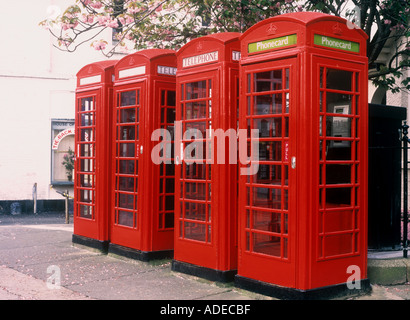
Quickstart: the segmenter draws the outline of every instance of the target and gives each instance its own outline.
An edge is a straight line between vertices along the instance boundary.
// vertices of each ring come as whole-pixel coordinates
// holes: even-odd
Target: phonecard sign
[[[360,46],[359,43],[351,41],[339,39],[321,35],[315,34],[314,37],[314,44],[321,46],[330,48],[335,49],[343,50],[351,52],[356,52],[357,54],[360,50]]]
[[[271,39],[256,42],[248,44],[248,53],[253,53],[260,52],[273,49],[281,48],[289,46],[294,45],[297,43],[297,34],[292,34],[294,35],[290,35],[282,37]]]

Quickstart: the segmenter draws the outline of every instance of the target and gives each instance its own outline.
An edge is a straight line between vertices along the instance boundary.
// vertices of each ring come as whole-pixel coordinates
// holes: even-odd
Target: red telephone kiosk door
[[[180,127],[176,129],[176,135],[180,134],[176,147],[175,160],[176,164],[175,237],[174,259],[172,265],[173,270],[196,275],[214,280],[227,281],[232,279],[236,269],[237,252],[236,231],[236,184],[237,174],[236,155],[233,163],[229,163],[229,143],[236,145],[238,83],[239,33],[221,33],[198,38],[190,42],[178,51],[177,56],[178,63],[177,84],[177,118]],[[223,139],[227,142],[223,151],[217,153],[217,145]],[[226,132],[234,134],[230,139],[225,136]]]
[[[155,49],[148,49],[127,56],[120,60],[115,67],[116,80],[114,86],[115,105],[113,119],[113,150],[112,157],[114,165],[112,169],[113,191],[111,214],[111,239],[109,251],[128,256],[141,260],[147,260],[163,257],[172,257],[173,250],[174,208],[174,167],[172,155],[167,153],[167,161],[158,162],[151,157],[151,151],[157,142],[150,139],[155,129],[161,129],[173,132],[173,127],[175,115],[175,85],[176,63],[175,52],[171,50]],[[173,149],[171,138],[161,142],[172,147],[166,150]]]
[[[320,13],[304,12],[281,15],[261,21],[246,31],[241,38],[241,65],[240,128],[259,129],[258,137],[247,137],[250,145],[258,145],[258,159],[251,158],[251,163],[257,165],[257,174],[239,177],[239,248],[238,271],[235,281],[238,286],[283,298],[300,299],[355,293],[369,289],[367,274],[367,80],[366,34],[361,30],[355,29],[344,19]],[[349,283],[353,272],[356,282]]]
[[[75,123],[76,127],[75,140],[76,155],[75,168],[74,214],[74,227],[73,242],[88,245],[106,251],[108,247],[109,236],[108,227],[109,186],[110,176],[109,170],[110,164],[110,132],[109,128],[111,120],[112,106],[111,98],[115,60],[110,60],[90,64],[82,68],[77,74],[76,104]]]
[[[244,171],[239,177],[240,181],[239,197],[240,213],[240,268],[257,279],[261,279],[281,285],[295,286],[295,229],[288,226],[296,219],[294,200],[296,200],[296,177],[292,169],[292,157],[295,157],[295,135],[297,116],[290,111],[296,108],[297,93],[296,86],[297,69],[296,59],[291,57],[280,61],[271,61],[250,66],[243,66],[241,79],[246,98],[241,101],[247,104],[240,114],[240,128],[246,128],[250,130],[257,130],[258,134],[253,137],[248,133],[248,142],[250,146],[250,162],[240,169],[249,168],[251,172]],[[269,260],[269,268],[265,265]]]

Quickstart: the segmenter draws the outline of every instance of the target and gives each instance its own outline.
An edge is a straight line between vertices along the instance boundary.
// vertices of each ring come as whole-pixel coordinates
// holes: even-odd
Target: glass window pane
[[[80,157],[92,157],[93,155],[93,144],[81,144],[80,147]]]
[[[254,183],[267,184],[281,185],[281,166],[279,165],[273,165],[259,164],[259,169],[253,180]]]
[[[282,107],[282,95],[283,94],[279,93],[277,94],[267,95],[263,95],[255,96],[254,106],[255,110],[254,109],[254,114],[258,115],[273,114],[279,114],[283,112]]]
[[[351,160],[351,141],[328,140],[327,140],[326,143],[326,151],[325,149],[326,160]]]
[[[93,191],[91,190],[80,190],[80,202],[88,203],[92,203],[93,199]]]
[[[184,225],[184,232],[185,238],[200,241],[206,241],[206,224],[195,223],[189,222],[185,222]]]
[[[277,90],[281,90],[282,88],[282,70],[271,70],[273,71],[269,71],[257,73],[254,74],[254,79],[255,83],[254,90],[255,92],[259,92]]]
[[[89,142],[94,141],[94,130],[91,128],[87,128],[89,129],[81,129],[80,131],[81,137],[81,141],[84,141]]]
[[[93,185],[93,175],[85,174],[81,174],[80,177],[80,186],[83,187],[92,187]]]
[[[333,69],[327,68],[326,79],[326,88],[339,90],[350,91],[352,90],[352,72],[343,70]]]
[[[327,164],[326,167],[326,184],[350,184],[351,182],[351,165],[343,164]]]
[[[282,142],[278,141],[260,141],[259,144],[259,160],[272,161],[281,161],[282,155]],[[250,155],[249,151],[247,155]]]
[[[175,168],[174,164],[166,164],[165,167],[166,170],[165,171],[166,176],[173,176],[175,173]]]
[[[80,171],[85,172],[91,172],[93,171],[92,160],[93,159],[80,159]]]
[[[87,111],[94,110],[94,102],[92,97],[88,97],[90,98],[82,98],[81,101],[81,110],[79,111]]]
[[[283,210],[288,210],[288,205],[289,201],[287,200],[289,200],[288,189],[284,189],[283,192],[284,196],[283,194]]]
[[[253,189],[253,206],[268,208],[275,209],[281,209],[281,189],[276,189],[262,188],[256,187],[254,188]]]
[[[80,216],[84,218],[91,219],[92,217],[92,206],[84,205],[80,205],[79,208],[79,212]]]
[[[119,129],[119,140],[135,140],[135,127],[133,126],[121,126]]]
[[[253,129],[258,129],[259,131],[259,137],[281,137],[282,135],[282,118],[263,118],[261,119],[255,119]]]
[[[198,179],[205,180],[206,178],[206,164],[199,164],[195,163],[187,164],[189,163],[184,163],[185,169],[185,178],[188,179]]]
[[[172,213],[165,213],[165,220],[164,227],[167,228],[173,228],[174,226],[174,214]]]
[[[325,194],[326,200],[326,208],[336,208],[344,206],[350,206],[351,204],[351,188],[326,188],[326,196]]]
[[[134,178],[132,177],[119,177],[118,188],[118,190],[124,191],[128,191],[133,192],[134,190]]]
[[[194,220],[205,221],[206,219],[206,204],[204,203],[197,203],[185,202],[185,218]]]
[[[136,91],[128,91],[126,92],[121,92],[120,95],[120,106],[131,106],[136,105]]]
[[[118,193],[118,207],[130,209],[133,209],[134,203],[134,196],[135,195],[131,194]]]
[[[324,67],[320,67],[320,88],[323,88],[323,81],[324,71]]]
[[[281,213],[275,212],[254,211],[252,213],[252,228],[255,229],[259,230],[272,232],[277,233],[281,233]]]
[[[132,212],[120,210],[118,212],[118,224],[131,227],[133,226],[133,212]]]
[[[167,91],[167,106],[176,106],[176,91]]]
[[[125,109],[121,109],[120,112],[118,122],[121,123],[134,123],[136,120],[136,113],[135,108],[127,108]]]
[[[326,136],[331,137],[351,137],[351,128],[352,118],[327,116],[326,119]],[[343,140],[338,143],[343,144]]]
[[[161,106],[164,106],[165,104],[165,98],[166,92],[165,90],[161,90]]]
[[[279,237],[264,234],[254,233],[253,234],[253,252],[255,252],[269,255],[279,257],[281,256],[281,238]]]
[[[206,112],[206,101],[196,101],[198,102],[186,103],[185,106],[185,119],[192,119],[205,118],[207,117]]]
[[[94,123],[94,114],[92,113],[84,113],[86,114],[81,114],[81,126],[92,126]]]
[[[175,180],[173,179],[166,179],[165,188],[165,193],[174,193],[175,185]]]
[[[135,144],[133,143],[120,143],[119,148],[119,156],[122,157],[134,157],[135,153]]]
[[[346,114],[344,115],[351,114],[351,107],[352,95],[343,94],[330,92],[326,92],[326,105],[327,107],[326,112],[329,113]]]
[[[206,183],[202,183],[186,182],[185,185],[186,189],[185,193],[185,197],[189,199],[201,200],[205,200],[206,198]]]
[[[165,210],[174,210],[174,196],[166,196],[165,199]]]
[[[329,211],[325,212],[324,217],[324,232],[338,232],[343,231],[352,230],[353,226],[353,211],[351,210],[341,210],[343,211],[337,210],[339,211]]]
[[[119,160],[119,168],[118,172],[122,174],[134,174],[135,161],[133,160]]]
[[[206,79],[202,81],[194,82],[186,84],[186,100],[190,100],[194,99],[205,98],[207,97],[206,86]]]
[[[175,115],[176,113],[174,108],[167,108],[167,112],[166,123],[170,123],[173,124],[175,120]]]
[[[352,253],[352,248],[353,250],[352,243],[352,234],[348,233],[350,234],[339,234],[327,236],[325,237],[324,242],[325,242],[324,247],[325,248],[324,255],[327,257],[336,255]]]

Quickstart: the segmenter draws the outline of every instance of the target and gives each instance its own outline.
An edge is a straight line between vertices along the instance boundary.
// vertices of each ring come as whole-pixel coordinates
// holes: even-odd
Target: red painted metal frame
[[[112,202],[110,213],[111,231],[111,243],[144,252],[153,252],[173,249],[174,230],[173,225],[173,184],[170,190],[169,181],[174,179],[172,157],[169,164],[154,164],[151,158],[151,151],[158,142],[151,140],[152,132],[156,129],[168,127],[172,127],[175,107],[175,82],[176,60],[175,52],[171,50],[159,49],[148,49],[126,56],[115,65],[115,75],[114,92],[115,106],[113,111],[112,174],[113,187]],[[135,97],[129,102],[125,101],[125,97],[131,92],[135,92]],[[125,153],[125,145],[130,153]],[[171,206],[164,207],[171,202]]]
[[[247,119],[252,119],[247,110],[248,106],[247,97],[253,97],[259,94],[248,90],[247,76],[253,77],[260,72],[290,68],[289,137],[282,138],[282,160],[276,164],[288,166],[288,183],[282,180],[278,186],[272,185],[268,187],[282,190],[282,210],[264,209],[281,215],[281,229],[259,229],[251,224],[257,219],[254,211],[258,206],[248,200],[247,188],[252,188],[253,180],[249,181],[246,176],[239,176],[239,247],[238,276],[290,288],[305,290],[345,283],[351,275],[351,267],[360,272],[355,278],[367,279],[367,142],[368,138],[366,34],[361,30],[348,28],[344,19],[319,13],[293,13],[270,18],[258,23],[246,31],[241,38],[241,61],[240,128],[247,128]],[[314,43],[314,34],[358,43],[360,50],[355,52],[321,46]],[[296,35],[296,43],[289,41],[287,46],[248,53],[250,43],[289,36]],[[272,254],[255,250],[252,233],[265,235],[266,244],[273,244],[273,237],[282,245],[281,254]],[[333,88],[330,84],[326,88],[326,75],[320,76],[320,71],[327,72],[330,78],[332,74],[348,74],[349,88]],[[331,157],[328,151],[337,145],[347,147],[349,157]],[[337,121],[350,124],[346,132],[338,135],[326,128],[335,126]],[[330,104],[330,99],[337,94],[350,98],[349,102],[339,106]],[[329,98],[328,109],[320,109],[320,103],[324,105]],[[334,174],[341,171],[348,174],[335,178]],[[294,170],[291,165],[292,159],[296,160]],[[279,92],[286,93],[283,85]],[[285,199],[289,205],[284,209]],[[287,189],[287,200],[283,193]],[[289,218],[283,221],[285,213]],[[286,238],[287,247],[283,246]]]
[[[75,124],[76,128],[75,137],[75,151],[76,155],[75,168],[74,199],[74,234],[99,241],[109,241],[108,218],[110,177],[108,168],[110,164],[110,142],[111,137],[109,128],[111,124],[112,102],[112,89],[115,59],[93,63],[85,66],[77,73],[76,103]]]
[[[237,194],[237,164],[229,164],[228,139],[225,140],[225,164],[218,164],[215,157],[214,164],[210,164],[210,157],[205,162],[207,145],[210,141],[210,137],[206,135],[205,129],[222,129],[224,133],[229,129],[237,129],[238,87],[239,56],[239,33],[222,33],[196,38],[180,49],[177,54],[178,65],[177,80],[177,120],[182,122],[182,133],[191,128],[196,128],[203,133],[202,139],[182,138],[182,147],[174,156],[184,158],[176,163],[175,230],[175,240],[174,261],[223,272],[237,269],[237,212],[236,208]],[[181,152],[195,141],[200,142],[203,152],[204,163],[200,164],[187,160]],[[212,143],[211,155],[216,155],[216,143]]]

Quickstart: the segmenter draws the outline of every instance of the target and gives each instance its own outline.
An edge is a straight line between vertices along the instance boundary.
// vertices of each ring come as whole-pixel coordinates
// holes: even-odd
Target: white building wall
[[[103,55],[86,44],[74,53],[62,52],[53,47],[53,40],[50,34],[37,24],[57,10],[64,11],[69,5],[74,4],[75,0],[24,0],[22,1],[0,1],[0,10],[3,14],[0,23],[3,47],[0,51],[0,200],[23,200],[32,199],[32,190],[34,183],[37,183],[37,199],[62,199],[61,195],[50,189],[51,175],[51,118],[67,119],[74,119],[76,74],[81,67],[89,63],[106,59]],[[101,34],[102,38],[109,39],[111,33],[106,34]]]
[[[0,200],[13,200],[32,199],[32,185],[37,182],[38,192],[38,199],[62,199],[55,191],[50,189],[51,173],[51,119],[57,118],[66,119],[74,119],[74,105],[75,75],[80,68],[89,63],[106,59],[101,54],[85,44],[74,53],[64,53],[53,47],[53,39],[48,32],[37,24],[56,11],[63,12],[69,5],[74,4],[75,0],[23,0],[21,1],[0,1],[0,10],[3,14],[0,20],[0,30],[2,30],[2,48],[0,52]],[[387,104],[409,107],[409,95],[395,95],[387,94]],[[371,102],[375,90],[369,82],[369,102]],[[110,39],[110,31],[100,36],[101,38]],[[112,59],[122,58],[117,56]]]

